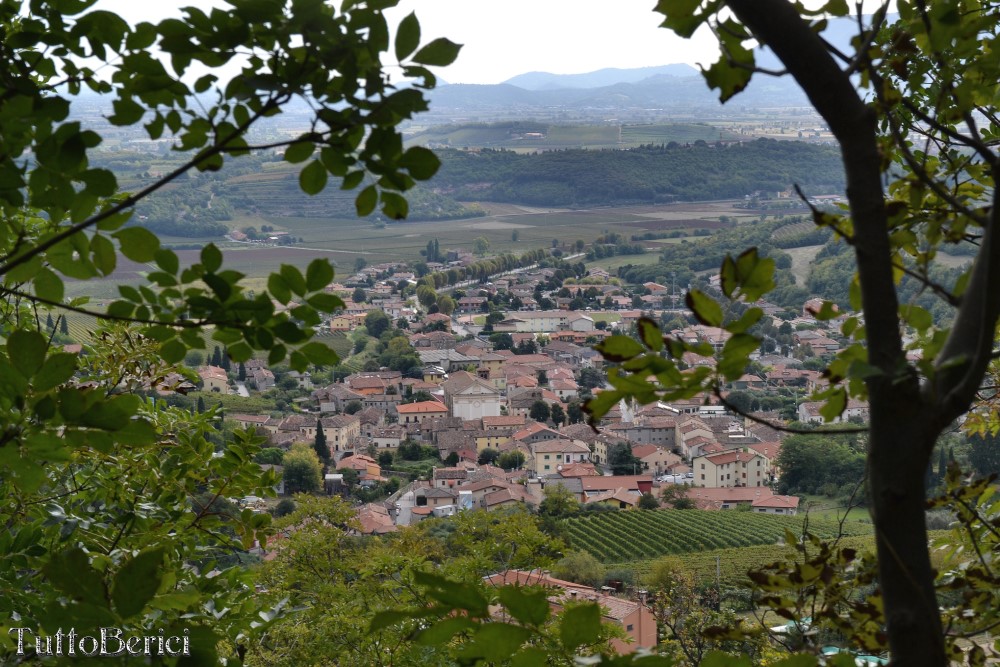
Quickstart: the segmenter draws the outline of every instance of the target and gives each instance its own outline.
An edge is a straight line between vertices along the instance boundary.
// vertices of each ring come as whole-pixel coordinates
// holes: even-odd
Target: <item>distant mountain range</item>
[[[519,75],[501,84],[489,85],[459,84],[444,85],[430,92],[431,113],[454,114],[486,114],[500,111],[523,116],[550,115],[561,112],[577,115],[604,115],[630,111],[634,113],[687,110],[694,113],[699,109],[720,110],[718,93],[709,89],[700,73],[688,65],[666,65],[668,66],[631,69],[606,69],[584,74],[564,75],[533,73]],[[777,78],[760,75],[729,105],[737,107],[800,107],[808,104],[805,96],[790,77]]]
[[[562,114],[572,117],[603,116],[630,117],[654,115],[658,112],[677,114],[687,113],[696,118],[705,113],[724,115],[747,108],[804,107],[810,104],[790,76],[776,77],[756,74],[749,86],[724,107],[720,104],[717,91],[710,90],[698,70],[686,63],[659,66],[625,69],[608,68],[586,73],[562,75],[543,72],[532,72],[518,75],[496,85],[445,84],[430,92],[431,114],[524,117],[554,117]],[[857,31],[854,19],[833,19],[822,35],[841,50],[849,50],[850,41]],[[782,70],[782,65],[769,49],[756,49],[757,66],[775,70]]]
[[[654,76],[663,75],[678,77],[688,77],[698,75],[698,69],[686,64],[675,64],[662,66],[629,69],[607,68],[588,73],[561,75],[544,72],[532,72],[518,75],[502,83],[528,90],[555,90],[571,88],[598,88],[623,83],[635,83]]]

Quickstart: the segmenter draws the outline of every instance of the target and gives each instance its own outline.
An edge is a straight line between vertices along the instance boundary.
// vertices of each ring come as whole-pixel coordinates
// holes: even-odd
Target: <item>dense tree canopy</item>
[[[243,287],[243,275],[226,269],[221,251],[209,243],[188,267],[149,230],[161,229],[156,206],[182,206],[167,196],[154,206],[148,197],[199,173],[216,173],[256,151],[282,149],[302,191],[318,194],[332,177],[354,195],[355,212],[397,218],[408,212],[402,193],[433,174],[439,162],[427,149],[403,146],[398,124],[427,106],[423,93],[436,83],[428,67],[450,63],[459,48],[445,39],[422,43],[416,17],[404,18],[393,42],[382,9],[391,2],[345,2],[342,9],[317,0],[282,3],[233,0],[225,8],[184,10],[183,17],[132,26],[91,2],[0,2],[0,348],[1,519],[7,530],[0,546],[4,617],[45,633],[72,626],[80,635],[100,626],[121,627],[126,634],[190,633],[193,663],[219,664],[218,650],[241,656],[247,642],[284,614],[283,608],[262,610],[243,569],[231,567],[270,535],[269,515],[222,505],[222,498],[267,495],[277,481],[253,462],[261,442],[242,432],[216,432],[216,411],[193,415],[144,396],[178,386],[178,362],[210,340],[229,352],[221,364],[246,361],[257,351],[274,364],[286,360],[297,370],[338,360],[329,346],[309,340],[322,315],[343,305],[324,289],[334,278],[331,262],[319,259],[303,267],[283,266],[253,293]],[[102,166],[95,150],[118,128],[130,127],[173,148],[178,160],[161,176],[132,178],[125,193],[119,170]],[[122,285],[108,309],[67,297],[66,280],[100,280],[113,274],[122,257],[148,267],[144,284]],[[63,351],[44,330],[46,308],[104,316],[81,356]],[[277,116],[293,101],[313,114],[303,133],[260,147],[250,143],[263,119]],[[190,224],[205,225],[226,214],[230,205],[221,199],[212,214],[190,215],[200,202],[184,200]],[[82,93],[99,96],[107,117],[77,112]],[[401,65],[411,84],[396,89],[382,70],[384,62]]]

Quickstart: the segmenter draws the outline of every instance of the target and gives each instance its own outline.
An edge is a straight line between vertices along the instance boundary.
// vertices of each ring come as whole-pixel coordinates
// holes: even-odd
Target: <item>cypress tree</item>
[[[224,348],[220,355],[221,367],[228,372],[231,370],[231,364],[228,353],[228,349]]]
[[[68,323],[65,316],[60,316],[60,332],[65,335],[69,335]]]
[[[215,346],[211,360],[210,365],[218,367],[221,367],[221,352],[219,346]]]
[[[320,419],[317,419],[316,426],[316,435],[314,441],[314,448],[321,461],[325,464],[329,463],[330,456],[330,452],[327,444],[327,440]]]
[[[197,410],[199,414],[204,413],[206,408],[203,396],[199,396],[197,403]]]
[[[48,314],[47,315],[46,324],[46,328],[50,331],[52,331],[55,327],[55,326],[51,313],[50,313]]]
[[[245,365],[240,362],[238,372],[238,380],[242,382],[246,380],[246,372]]]

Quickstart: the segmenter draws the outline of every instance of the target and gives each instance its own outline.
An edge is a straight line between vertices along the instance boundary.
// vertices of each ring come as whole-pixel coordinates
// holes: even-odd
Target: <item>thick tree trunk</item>
[[[902,345],[881,174],[881,156],[878,146],[875,113],[863,103],[848,76],[842,71],[823,42],[802,19],[795,7],[785,0],[726,0],[728,6],[759,40],[772,49],[806,93],[839,142],[843,157],[853,228],[852,244],[856,254],[867,334],[868,362],[880,372],[868,380],[871,417],[871,434],[869,456],[869,483],[876,527],[880,585],[882,589],[892,661],[897,665],[946,666],[941,623],[934,594],[934,576],[930,565],[924,514],[924,474],[934,442],[944,424],[935,401],[922,399],[916,374],[906,361]]]
[[[869,488],[876,533],[879,578],[884,604],[892,662],[896,665],[947,665],[940,617],[934,586],[934,576],[930,561],[925,520],[924,474],[939,431],[921,413],[914,381],[912,392],[890,387],[874,390],[871,397],[873,415],[869,448]]]

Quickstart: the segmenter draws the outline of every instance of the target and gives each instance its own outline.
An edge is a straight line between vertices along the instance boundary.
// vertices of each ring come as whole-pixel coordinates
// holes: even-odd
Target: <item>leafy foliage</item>
[[[316,194],[332,175],[346,191],[357,190],[355,208],[397,218],[407,213],[401,193],[434,174],[439,161],[423,147],[404,148],[397,125],[427,107],[423,94],[436,83],[428,67],[449,63],[459,47],[443,39],[422,44],[408,17],[407,38],[393,50],[412,86],[395,89],[383,74],[383,55],[390,47],[383,2],[346,2],[340,9],[318,0],[297,1],[292,12],[281,3],[234,0],[227,9],[185,9],[183,18],[133,26],[91,2],[27,3],[0,2],[0,322],[0,403],[2,515],[7,532],[0,546],[4,617],[48,633],[71,626],[81,633],[102,626],[120,627],[128,634],[191,631],[192,663],[219,664],[219,649],[239,658],[248,643],[287,610],[282,599],[262,610],[239,563],[270,536],[269,515],[234,508],[224,498],[268,494],[276,480],[253,463],[260,441],[244,431],[217,432],[215,410],[193,415],[144,396],[181,389],[188,379],[176,363],[205,346],[204,331],[238,363],[261,351],[272,365],[286,359],[297,370],[338,361],[329,346],[309,340],[322,315],[344,305],[325,290],[335,274],[329,260],[282,266],[255,295],[246,290],[241,273],[225,269],[221,250],[209,243],[188,267],[145,226],[128,224],[137,203],[193,173],[214,172],[260,148],[247,140],[263,119],[277,115],[293,100],[307,101],[313,115],[309,131],[266,148],[285,148],[285,162],[301,165],[299,187]],[[73,99],[85,91],[111,101],[107,121],[117,127],[142,125],[151,140],[167,139],[182,158],[172,171],[123,194],[117,176],[92,158],[103,136],[69,114]],[[86,298],[65,300],[65,280],[99,280],[114,272],[120,257],[148,266],[147,284],[120,287],[120,297],[105,310],[88,309]],[[63,351],[41,330],[47,308],[99,316],[114,325],[96,327],[85,357]],[[241,71],[222,84],[217,70],[233,62]]]

